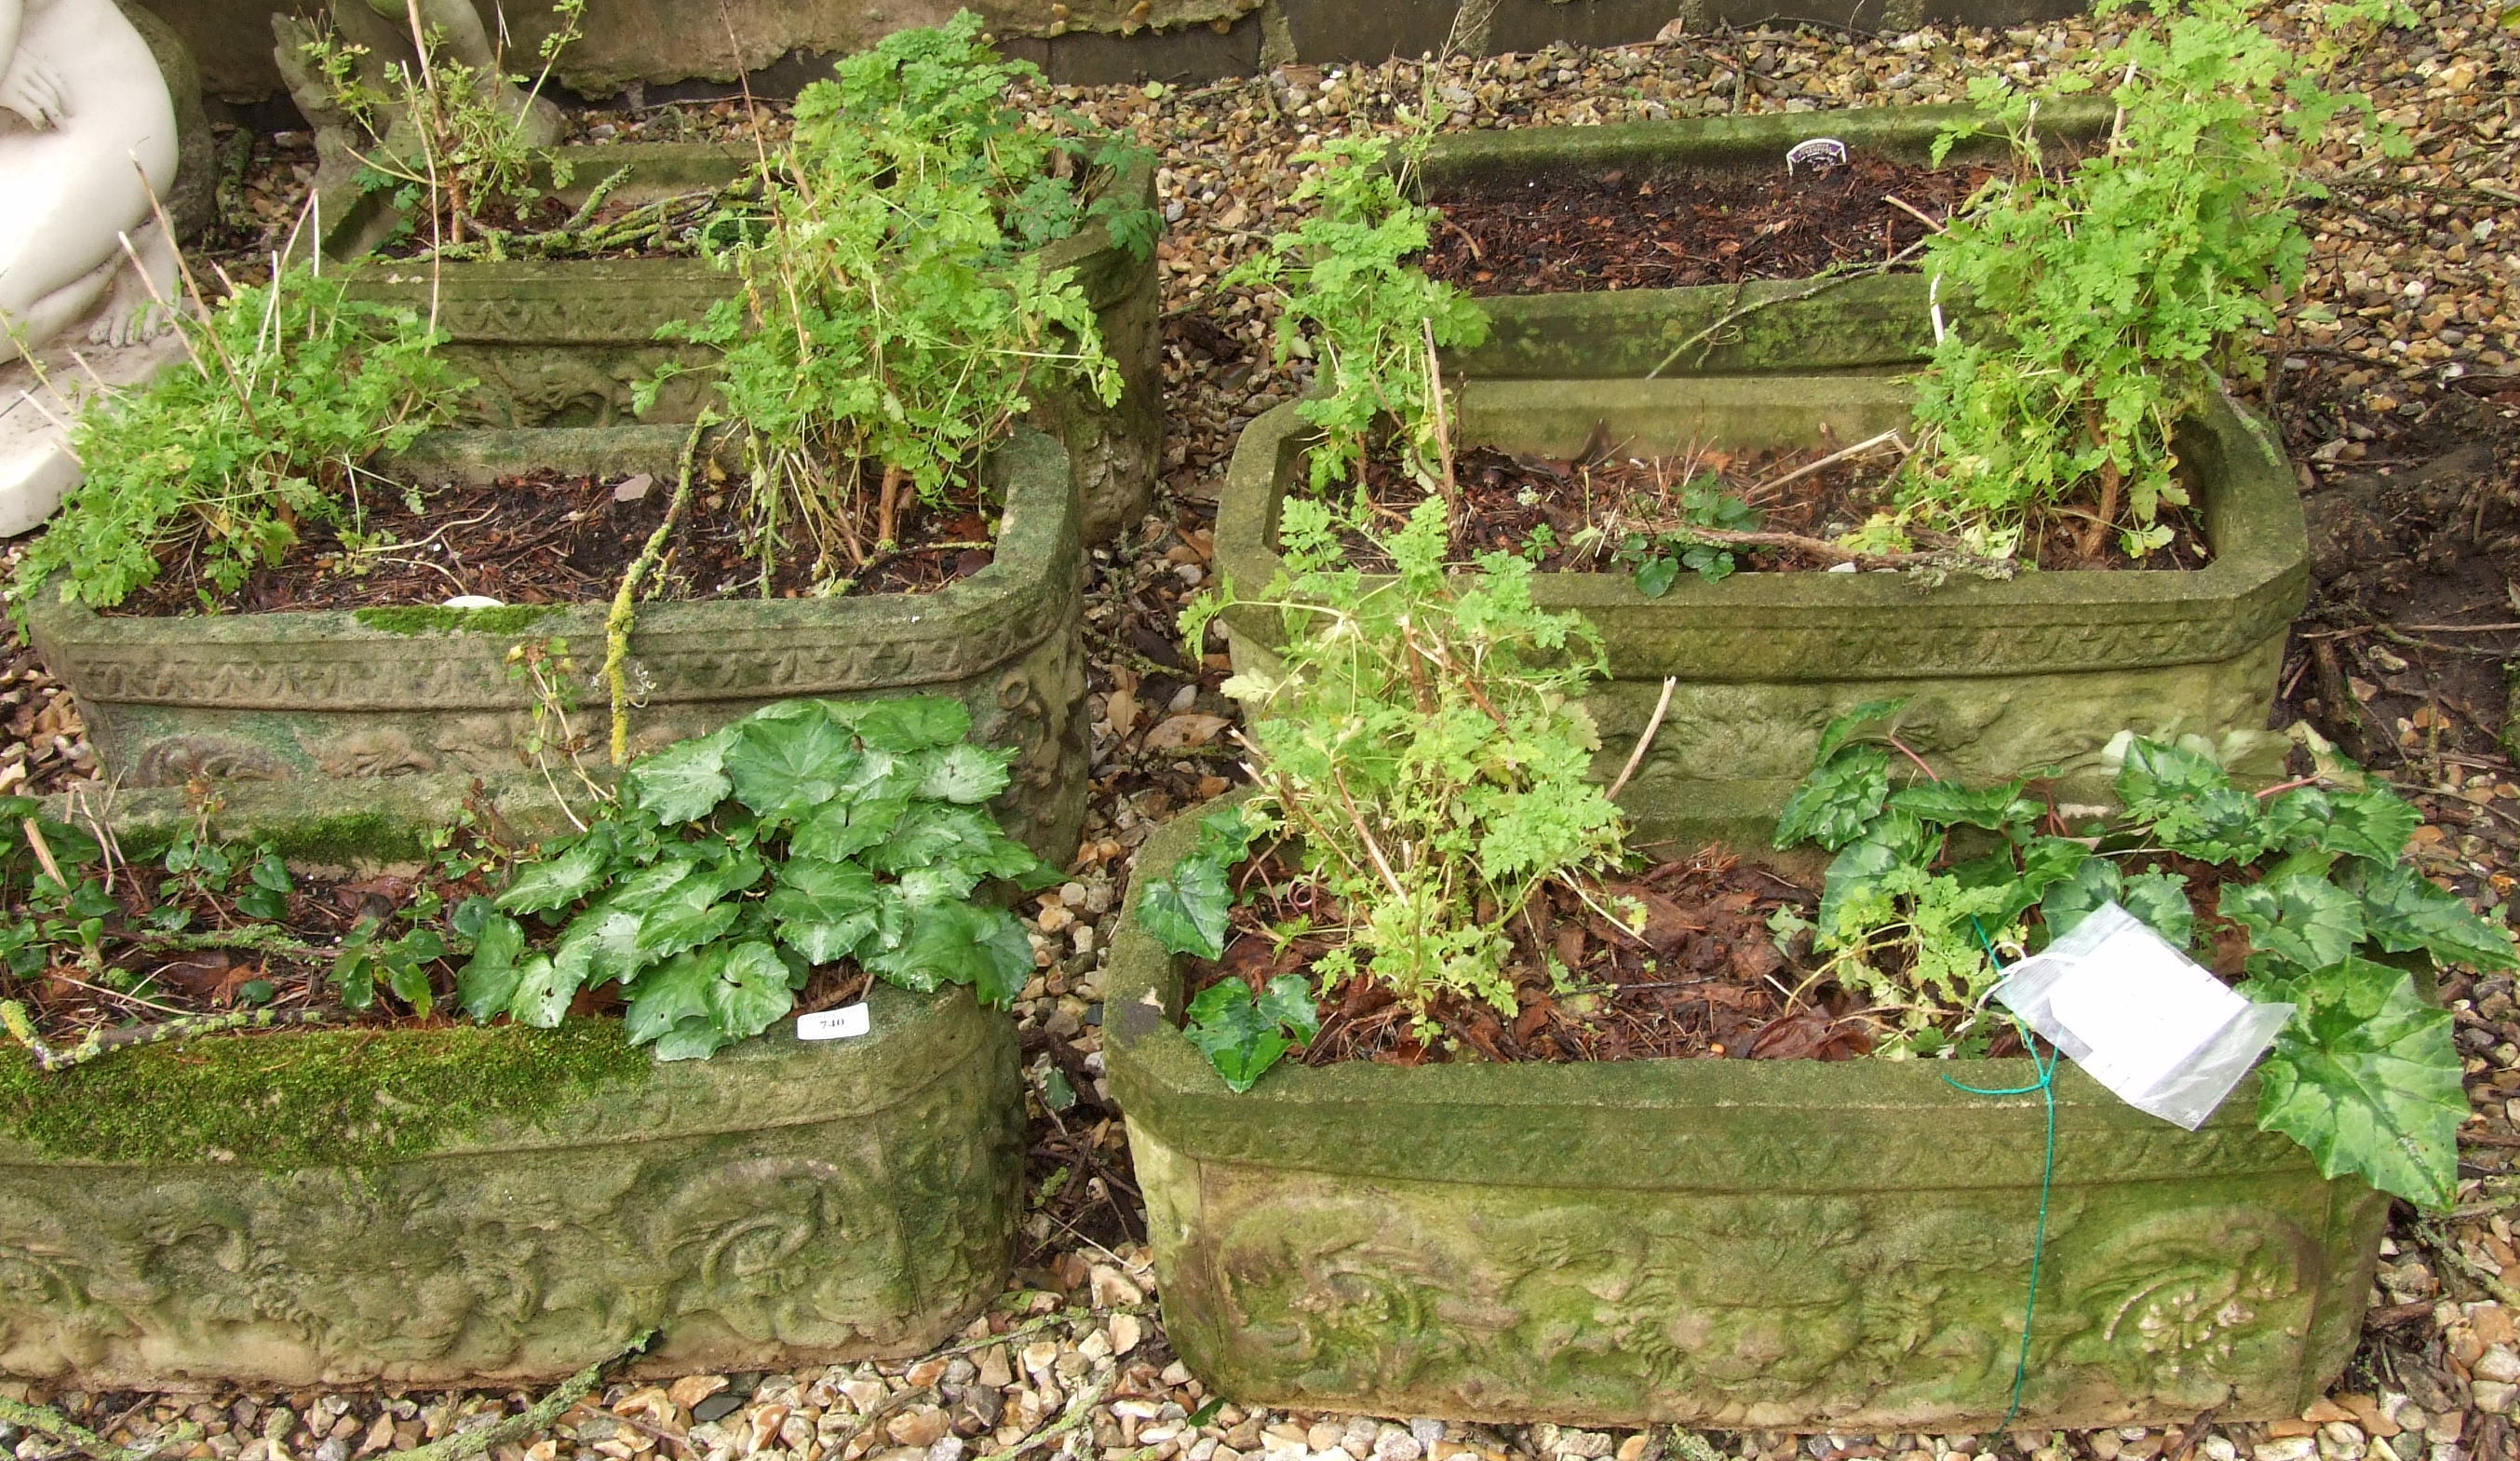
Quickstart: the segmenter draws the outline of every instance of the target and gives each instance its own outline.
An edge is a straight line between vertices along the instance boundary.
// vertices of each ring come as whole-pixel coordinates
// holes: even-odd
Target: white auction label
[[[871,1021],[867,1004],[861,1002],[837,1008],[801,1016],[796,1021],[796,1036],[801,1040],[823,1040],[861,1036],[871,1032]]]

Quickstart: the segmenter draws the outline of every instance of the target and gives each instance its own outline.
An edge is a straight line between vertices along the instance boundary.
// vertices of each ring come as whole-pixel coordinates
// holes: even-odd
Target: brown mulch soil
[[[331,610],[438,604],[455,595],[480,595],[519,605],[607,602],[667,511],[674,484],[645,475],[605,479],[552,475],[508,479],[488,486],[450,486],[427,492],[417,513],[395,492],[366,494],[363,523],[308,525],[301,541],[281,564],[258,571],[219,606],[236,611]],[[655,598],[701,600],[757,596],[761,572],[733,493],[722,488],[697,494],[652,583]],[[991,562],[989,519],[969,496],[939,512],[912,505],[901,524],[905,550],[877,560],[849,591],[854,594],[927,591],[976,571]],[[164,616],[190,612],[200,605],[202,584],[196,573],[171,571],[125,602],[118,614]],[[774,596],[799,597],[813,589],[813,561],[800,551],[782,558],[771,585]]]
[[[1733,453],[1711,451],[1643,459],[1590,453],[1576,460],[1552,459],[1475,449],[1457,458],[1454,474],[1462,499],[1453,541],[1457,552],[1501,551],[1531,557],[1541,571],[1629,571],[1615,559],[1627,534],[1670,532],[1682,525],[1681,490],[1692,479],[1709,473],[1761,515],[1756,529],[1828,541],[1859,527],[1884,503],[1894,459],[1885,452],[1833,465],[1773,487],[1765,486],[1824,454],[1815,450]],[[2211,557],[2196,514],[2173,508],[2163,515],[2177,534],[2168,546],[2141,560],[2128,558],[2111,532],[2094,560],[2082,556],[2076,521],[2037,523],[2021,559],[2045,570],[2173,570],[2201,568]],[[1822,571],[1842,558],[1788,543],[1732,549],[1740,571]],[[1370,457],[1365,472],[1375,502],[1401,514],[1423,495],[1393,455]],[[1360,561],[1378,563],[1359,539]],[[1598,525],[1604,539],[1595,544],[1587,532]]]
[[[1508,1021],[1481,1000],[1438,994],[1428,1008],[1442,1035],[1427,1043],[1388,985],[1364,973],[1319,994],[1320,1029],[1300,1058],[1313,1066],[1359,1060],[1412,1066],[1457,1059],[1561,1062],[1667,1058],[1849,1059],[1871,1053],[1876,1032],[1855,997],[1837,989],[1803,990],[1808,970],[1771,936],[1767,921],[1781,907],[1806,915],[1818,904],[1814,891],[1772,871],[1711,850],[1594,889],[1595,901],[1636,899],[1646,911],[1642,936],[1625,934],[1569,890],[1544,890],[1511,929],[1520,967],[1516,1015]],[[1238,929],[1221,963],[1198,960],[1190,978],[1193,989],[1239,978],[1257,988],[1278,975],[1305,971],[1329,948],[1319,936],[1281,941],[1272,927],[1321,913],[1307,889],[1282,861],[1264,860],[1254,866],[1245,885],[1269,890],[1235,911]],[[1554,982],[1546,971],[1552,957],[1567,973]]]
[[[1422,262],[1428,275],[1484,295],[1681,287],[1809,275],[1833,265],[1880,264],[1915,245],[1931,232],[1924,219],[1884,200],[1895,196],[1930,218],[1947,217],[1989,173],[1985,168],[1927,168],[1858,154],[1844,165],[1786,174],[1781,158],[1772,171],[1570,177],[1517,187],[1434,195],[1445,220]]]

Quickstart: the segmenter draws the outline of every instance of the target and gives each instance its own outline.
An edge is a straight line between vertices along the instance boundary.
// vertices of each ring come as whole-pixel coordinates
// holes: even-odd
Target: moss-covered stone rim
[[[1740,571],[1713,584],[1686,574],[1660,599],[1647,599],[1626,573],[1558,571],[1536,574],[1533,593],[1542,606],[1585,612],[1610,640],[1614,661],[1626,650],[1655,661],[1654,673],[1769,679],[1801,668],[1787,660],[1704,665],[1675,646],[1647,654],[1638,645],[1703,632],[1895,630],[1924,636],[1998,626],[2018,627],[2025,637],[2044,626],[2139,622],[2151,632],[2146,647],[2104,667],[2215,662],[2230,656],[2235,635],[2254,641],[2278,630],[2297,612],[2307,590],[2307,537],[2293,478],[2267,429],[2219,396],[2182,425],[2187,457],[2200,466],[2200,508],[2217,556],[2200,570],[2024,571],[2006,582],[1959,577],[1928,590],[1906,574]],[[1661,380],[1469,382],[1461,388],[1462,442],[1566,455],[1600,422],[1663,434],[1672,440],[1634,440],[1636,453],[1682,448],[1691,421],[1718,422],[1729,444],[1746,446],[1806,440],[1824,412],[1870,426],[1904,421],[1913,394],[1904,382],[1877,377],[1769,375]],[[1275,546],[1279,511],[1317,434],[1289,402],[1250,422],[1238,439],[1219,502],[1217,556],[1231,582],[1254,593],[1273,580],[1282,565]],[[1227,615],[1234,632],[1274,644],[1281,631],[1269,614],[1244,608]],[[2056,670],[2084,667],[2089,648],[2068,638],[2053,651]],[[1893,678],[1913,670],[1893,662],[1860,666],[1863,676]],[[2027,673],[2017,659],[1987,673]]]
[[[1919,166],[1929,162],[1932,144],[1947,126],[1988,114],[1966,104],[1855,108],[1608,123],[1483,129],[1440,134],[1431,141],[1415,179],[1421,199],[1450,189],[1519,184],[1547,174],[1651,173],[1660,171],[1783,169],[1786,153],[1807,139],[1834,138],[1857,154],[1870,153]],[[2104,98],[2076,98],[2041,107],[2035,128],[2047,143],[2091,141],[2105,133],[2115,113]],[[2007,144],[1999,130],[1957,143],[1950,156],[1962,161],[2001,159]]]
[[[679,644],[742,649],[742,641],[802,634],[852,641],[946,641],[1012,627],[1026,649],[1055,630],[1056,616],[1032,611],[1070,593],[1078,509],[1067,451],[1056,439],[1019,426],[984,462],[1006,502],[990,566],[928,593],[854,597],[642,603],[633,633],[633,654]],[[531,705],[530,692],[508,682],[503,659],[519,634],[494,611],[428,634],[362,619],[370,611],[329,610],[163,616],[100,615],[84,604],[64,604],[48,583],[29,597],[28,629],[60,671],[74,680],[81,656],[152,654],[179,660],[303,657],[379,660],[405,665],[427,659],[478,662],[478,694],[484,704]],[[532,467],[640,469],[670,482],[688,428],[632,427],[433,433],[419,445],[419,455],[467,472],[511,472]],[[608,604],[556,605],[529,624],[531,637],[565,639],[582,652],[601,651]],[[314,709],[397,708],[396,704],[309,703]],[[759,698],[758,687],[737,686],[724,699]],[[161,702],[180,705],[211,703],[181,692]],[[117,696],[125,703],[158,703],[135,696]]]
[[[1354,1174],[1357,1178],[1531,1186],[1840,1193],[1879,1186],[1959,1189],[2038,1186],[2042,1161],[2040,1097],[1966,1094],[1949,1081],[1995,1089],[2024,1086],[2037,1077],[2028,1060],[1791,1062],[1711,1059],[1578,1064],[1445,1064],[1411,1069],[1360,1062],[1315,1069],[1282,1062],[1246,1094],[1232,1094],[1180,1029],[1183,965],[1149,935],[1136,912],[1145,889],[1192,850],[1201,816],[1249,795],[1242,791],[1186,811],[1158,830],[1141,848],[1107,969],[1105,1045],[1114,1091],[1131,1120],[1174,1151],[1194,1159]],[[2315,1172],[2309,1156],[2289,1138],[2255,1129],[2256,1077],[2247,1078],[2195,1134],[2133,1109],[2069,1066],[2055,1083],[2059,1142],[2056,1180],[2066,1186],[2191,1177],[2199,1172]]]
[[[590,311],[602,310],[620,322],[620,339],[651,342],[657,320],[687,314],[696,301],[729,296],[737,286],[734,276],[701,258],[679,255],[609,260],[373,260],[356,256],[400,215],[382,195],[369,195],[333,210],[342,220],[327,231],[325,248],[356,297],[386,297],[414,289],[444,302],[548,285],[561,297],[581,294]],[[750,149],[724,144],[633,143],[566,146],[556,153],[575,168],[570,187],[551,191],[564,203],[581,203],[591,188],[618,170],[628,174],[611,196],[624,204],[728,185],[752,170],[757,160]],[[1106,307],[1134,292],[1140,271],[1120,266],[1135,259],[1151,278],[1152,251],[1140,261],[1113,239],[1105,222],[1098,219],[1036,251],[1044,271],[1072,267],[1095,308]],[[1140,157],[1110,177],[1106,195],[1156,205],[1153,158]],[[664,311],[624,309],[622,299],[652,296],[668,305]]]

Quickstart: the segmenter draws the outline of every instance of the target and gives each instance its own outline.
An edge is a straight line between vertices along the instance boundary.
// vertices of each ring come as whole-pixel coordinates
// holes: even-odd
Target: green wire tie
[[[1965,1084],[1943,1073],[1941,1078],[1957,1090],[1989,1097],[2041,1093],[2045,1107],[2045,1154],[2025,1312],[2008,1408],[1997,1431],[2009,1430],[2022,1405],[2050,1203],[2056,1147],[2056,1112],[2052,1084],[2062,1056],[2052,1052],[2043,1059],[2032,1031],[2007,1008],[2008,1013],[2040,1076],[2032,1084],[2003,1088],[1983,1088]],[[1982,926],[1974,915],[1970,920],[1997,973],[2003,973],[2003,964]]]

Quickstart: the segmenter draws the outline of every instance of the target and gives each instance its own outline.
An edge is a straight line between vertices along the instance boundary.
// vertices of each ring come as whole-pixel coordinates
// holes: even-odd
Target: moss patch
[[[354,620],[365,627],[404,636],[450,633],[517,634],[559,612],[556,606],[534,605],[465,609],[425,605],[364,608],[353,611]]]
[[[46,1074],[15,1044],[0,1052],[0,1126],[55,1156],[119,1163],[231,1162],[274,1170],[312,1166],[365,1166],[419,1156],[498,1120],[530,1121],[602,1085],[636,1077],[652,1068],[652,1056],[629,1045],[618,1021],[570,1021],[556,1029],[464,1026],[410,1030],[326,1029],[223,1037],[119,1052],[66,1072]]]

